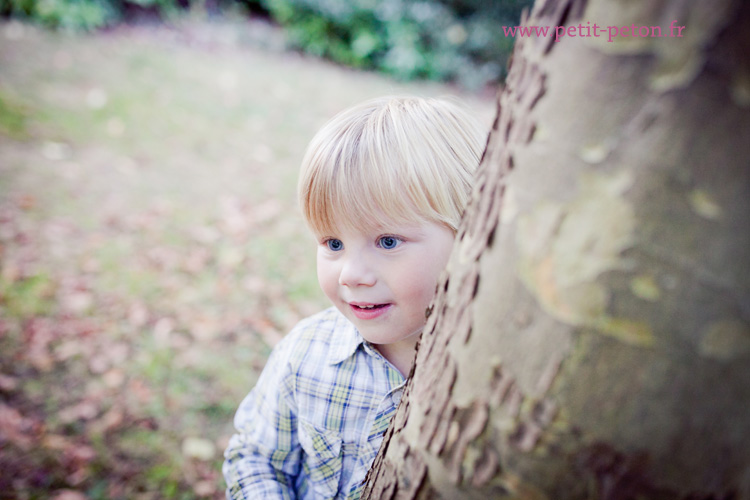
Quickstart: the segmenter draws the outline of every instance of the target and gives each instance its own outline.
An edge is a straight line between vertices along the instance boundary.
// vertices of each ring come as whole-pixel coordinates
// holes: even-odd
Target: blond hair
[[[298,188],[298,195],[303,214],[313,232],[319,235],[334,234],[339,224],[369,228],[384,226],[388,222],[404,223],[430,221],[444,224],[455,231],[470,195],[474,174],[486,141],[486,133],[474,118],[453,100],[409,97],[386,97],[363,102],[336,115],[313,138],[303,159]]]

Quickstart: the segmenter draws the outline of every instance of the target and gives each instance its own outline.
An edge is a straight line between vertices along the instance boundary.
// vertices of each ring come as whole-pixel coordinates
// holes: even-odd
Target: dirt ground
[[[466,95],[447,85],[397,82],[372,73],[358,72],[286,51],[282,33],[262,21],[232,20],[211,22],[192,20],[171,25],[129,26],[89,35],[46,32],[14,21],[0,24],[0,498],[90,499],[223,498],[220,455],[232,431],[231,420],[237,404],[252,386],[271,348],[297,320],[327,306],[315,279],[313,243],[295,206],[296,171],[307,142],[325,119],[357,101],[383,94],[460,95],[488,126],[494,114],[493,94]]]

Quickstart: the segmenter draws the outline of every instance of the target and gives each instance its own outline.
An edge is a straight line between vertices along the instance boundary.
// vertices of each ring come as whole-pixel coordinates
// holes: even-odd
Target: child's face
[[[454,238],[453,231],[445,226],[431,222],[392,224],[377,230],[347,229],[319,238],[317,265],[319,283],[325,294],[344,315],[355,325],[366,340],[374,344],[391,344],[395,347],[413,348],[425,323],[425,312],[433,296],[438,278],[448,259]]]

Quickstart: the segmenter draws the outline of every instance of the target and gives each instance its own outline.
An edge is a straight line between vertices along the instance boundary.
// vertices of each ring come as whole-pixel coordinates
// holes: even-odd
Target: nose
[[[373,286],[376,281],[376,276],[372,267],[362,255],[350,254],[345,259],[342,265],[339,277],[339,285],[348,287],[367,286]]]

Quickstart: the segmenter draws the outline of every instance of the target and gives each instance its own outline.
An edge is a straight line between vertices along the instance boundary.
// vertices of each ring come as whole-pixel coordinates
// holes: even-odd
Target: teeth
[[[366,306],[356,306],[359,307],[361,309],[371,309],[375,307],[374,305],[368,305]]]

